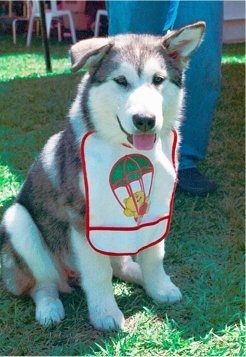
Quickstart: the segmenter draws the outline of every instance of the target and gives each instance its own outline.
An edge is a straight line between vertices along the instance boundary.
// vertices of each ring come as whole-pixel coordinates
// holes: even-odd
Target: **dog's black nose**
[[[136,128],[143,132],[147,132],[154,128],[155,124],[156,121],[155,116],[149,115],[144,115],[137,114],[133,115],[133,122]]]

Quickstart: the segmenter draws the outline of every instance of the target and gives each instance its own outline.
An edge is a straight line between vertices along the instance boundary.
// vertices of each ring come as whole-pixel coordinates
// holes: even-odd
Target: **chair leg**
[[[61,32],[61,23],[58,19],[57,27],[58,35],[58,41],[61,42],[62,41]]]
[[[26,46],[29,47],[31,42],[32,32],[33,27],[34,17],[31,16],[29,20],[28,31],[27,37],[27,41]]]
[[[36,36],[40,36],[41,31],[40,28],[40,19],[37,19],[36,22],[35,26],[36,24],[36,30],[35,28],[36,34]]]
[[[16,25],[17,19],[14,19],[12,23],[12,29],[13,39],[13,43],[16,44]]]
[[[100,12],[98,11],[97,10],[95,22],[94,37],[98,37],[99,33],[100,19]]]
[[[49,15],[51,14],[46,14],[46,24],[47,38],[51,37],[50,36],[50,33],[52,20],[52,16]]]
[[[108,16],[108,15],[106,10],[98,10],[96,14],[95,25],[94,33],[94,37],[98,37],[99,36],[100,26],[100,20],[101,16]]]
[[[76,43],[76,36],[73,20],[71,14],[68,14],[69,21],[71,34],[73,44],[74,43]]]

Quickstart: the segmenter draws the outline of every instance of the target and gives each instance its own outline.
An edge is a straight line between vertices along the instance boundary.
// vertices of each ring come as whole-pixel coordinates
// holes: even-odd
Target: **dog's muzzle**
[[[149,115],[143,115],[135,114],[137,115],[133,115],[133,121],[134,125],[139,131],[140,132],[133,135],[131,135],[131,137],[132,143],[135,148],[139,150],[149,150],[153,149],[156,139],[156,134],[150,131],[155,127],[156,121],[155,116]]]
[[[156,134],[150,131],[155,127],[156,120],[154,116],[145,116],[137,114],[133,116],[133,121],[134,125],[138,130],[139,131],[133,134],[129,134],[123,127],[120,120],[117,115],[117,120],[121,130],[125,133],[127,138],[128,142],[132,145],[138,150],[152,150],[155,144],[156,138]]]
[[[137,132],[133,134],[129,134],[123,127],[118,117],[117,118],[120,127],[122,131],[126,134],[128,142],[132,145],[138,150],[152,150],[155,144],[156,139],[156,135],[157,134],[153,133],[153,129],[155,128],[156,120],[155,116],[149,115],[145,115],[135,114],[132,118],[134,126],[135,126],[138,131]]]

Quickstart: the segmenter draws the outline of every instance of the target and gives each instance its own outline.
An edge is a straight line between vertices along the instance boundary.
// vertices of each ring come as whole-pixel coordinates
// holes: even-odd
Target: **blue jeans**
[[[198,161],[204,158],[208,148],[210,129],[215,109],[216,102],[220,92],[221,74],[221,55],[223,12],[223,1],[184,1],[180,0],[177,16],[173,27],[178,28],[187,24],[201,20],[205,21],[207,25],[206,32],[204,40],[199,48],[192,56],[189,67],[186,73],[186,98],[183,122],[181,128],[182,141],[180,149],[180,164],[179,169],[196,167]],[[107,8],[109,16],[109,35],[115,35],[121,33],[148,33],[161,35],[169,5],[169,1],[107,1]]]

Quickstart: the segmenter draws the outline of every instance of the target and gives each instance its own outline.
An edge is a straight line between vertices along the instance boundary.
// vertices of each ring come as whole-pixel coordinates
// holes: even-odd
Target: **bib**
[[[166,237],[169,231],[172,213],[174,194],[176,183],[176,165],[177,133],[173,130],[164,146],[159,138],[153,149],[146,151],[138,151],[137,149],[120,145],[112,152],[112,146],[108,144],[93,132],[88,132],[81,141],[81,154],[82,172],[86,205],[86,236],[93,249],[103,254],[112,255],[133,255],[159,242]]]

